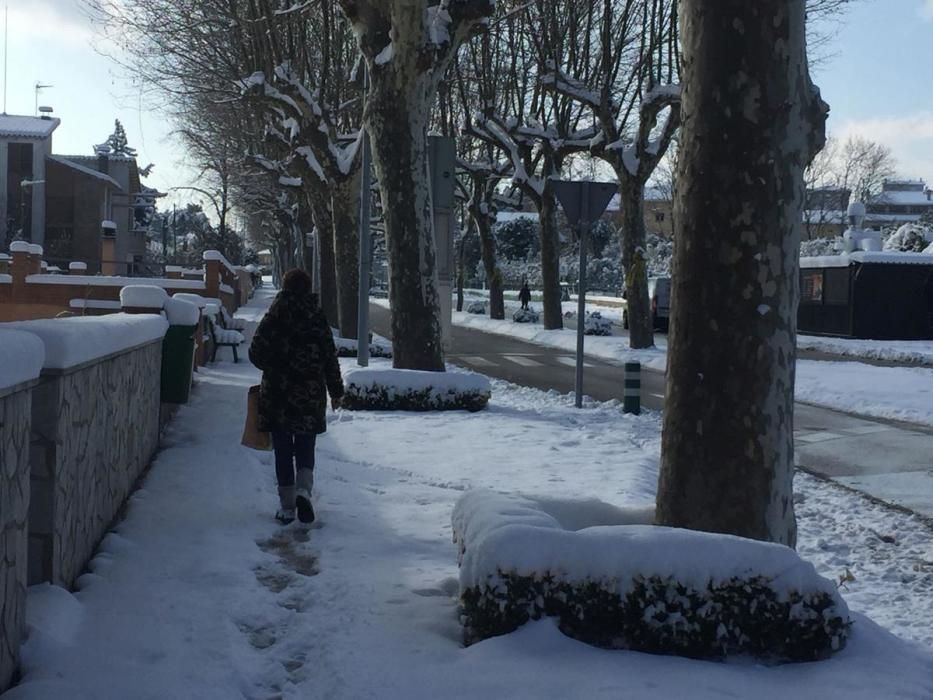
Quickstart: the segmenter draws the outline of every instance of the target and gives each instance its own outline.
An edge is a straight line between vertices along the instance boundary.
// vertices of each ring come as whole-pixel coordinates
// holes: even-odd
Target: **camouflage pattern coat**
[[[277,429],[292,433],[323,433],[326,429],[326,414],[327,392],[334,398],[343,396],[344,390],[331,329],[317,302],[317,295],[298,296],[282,290],[278,295],[257,328],[249,350],[250,361],[263,372],[259,402],[260,429],[266,431]]]

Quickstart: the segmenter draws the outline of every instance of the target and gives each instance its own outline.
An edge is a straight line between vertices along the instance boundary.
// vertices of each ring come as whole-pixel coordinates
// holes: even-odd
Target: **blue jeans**
[[[313,471],[315,464],[315,451],[316,435],[311,433],[290,433],[274,429],[271,433],[274,451],[277,481],[279,487],[287,487],[294,486],[296,482],[296,470],[307,469]]]

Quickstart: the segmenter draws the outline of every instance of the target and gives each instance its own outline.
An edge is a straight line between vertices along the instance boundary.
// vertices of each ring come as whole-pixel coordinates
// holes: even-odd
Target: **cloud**
[[[921,17],[925,20],[929,21],[933,21],[933,0],[923,0],[921,7],[919,9],[919,13]]]
[[[85,48],[94,37],[94,29],[90,20],[79,5],[78,0],[9,0],[9,32],[11,40],[27,43],[34,41],[51,41],[62,42],[70,46],[79,46]]]
[[[861,136],[889,147],[897,162],[897,170],[899,175],[913,178],[922,177],[929,182],[933,181],[933,112],[920,112],[912,114],[845,121],[832,132],[842,140],[854,135]]]

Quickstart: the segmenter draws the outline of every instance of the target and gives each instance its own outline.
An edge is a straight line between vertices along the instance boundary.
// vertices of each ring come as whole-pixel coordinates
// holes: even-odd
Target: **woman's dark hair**
[[[282,290],[297,296],[302,296],[310,294],[312,289],[312,281],[309,275],[305,271],[295,268],[285,273],[283,279]]]

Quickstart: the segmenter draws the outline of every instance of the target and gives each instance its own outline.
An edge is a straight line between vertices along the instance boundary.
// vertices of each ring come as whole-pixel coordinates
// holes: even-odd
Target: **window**
[[[656,210],[654,212],[654,218],[656,223],[661,223],[665,220],[665,216],[664,212]]]
[[[803,270],[801,284],[801,303],[821,304],[823,300],[823,270]]]

